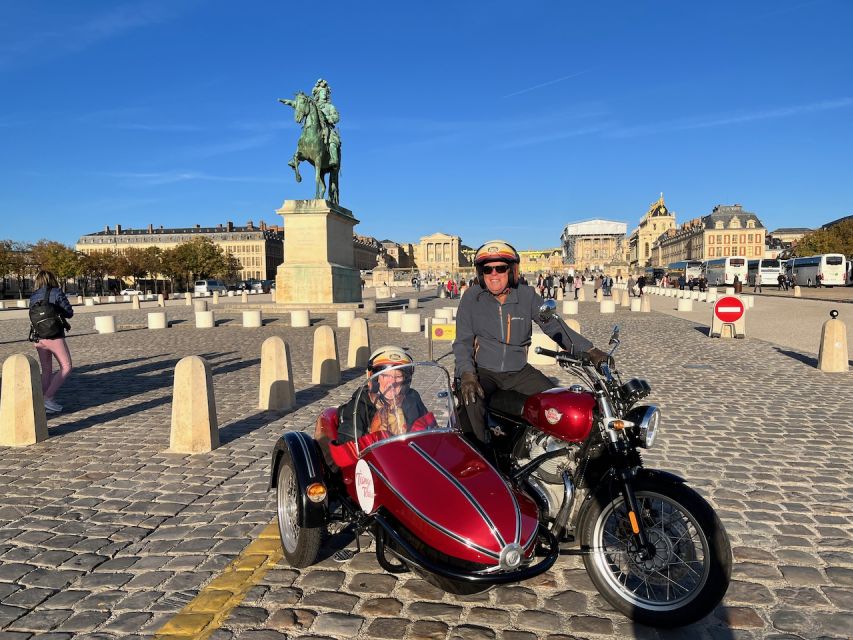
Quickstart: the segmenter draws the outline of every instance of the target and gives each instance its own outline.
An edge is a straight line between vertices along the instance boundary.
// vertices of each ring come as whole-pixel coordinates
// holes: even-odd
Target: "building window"
[[[722,244],[722,235],[718,234],[716,237],[716,243],[718,244]]]
[[[748,234],[748,241],[751,245],[753,242],[753,234]]]
[[[708,238],[708,243],[710,244],[714,244],[714,237],[713,235],[709,235]]]
[[[730,237],[727,233],[724,237],[724,240],[725,244],[730,244]]]

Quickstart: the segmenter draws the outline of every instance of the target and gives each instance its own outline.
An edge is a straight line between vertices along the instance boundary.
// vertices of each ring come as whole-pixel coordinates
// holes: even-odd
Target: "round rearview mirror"
[[[556,301],[552,299],[549,299],[544,301],[542,305],[540,306],[538,314],[541,321],[546,322],[551,319],[554,315],[556,311],[557,306]]]

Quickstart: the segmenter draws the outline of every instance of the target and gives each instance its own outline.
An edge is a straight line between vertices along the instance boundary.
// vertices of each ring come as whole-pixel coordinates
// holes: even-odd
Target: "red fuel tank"
[[[585,390],[575,391],[564,388],[555,388],[529,397],[525,403],[523,413],[525,419],[540,430],[566,441],[573,442],[583,441],[588,435],[593,425],[593,414],[596,401],[594,394]]]

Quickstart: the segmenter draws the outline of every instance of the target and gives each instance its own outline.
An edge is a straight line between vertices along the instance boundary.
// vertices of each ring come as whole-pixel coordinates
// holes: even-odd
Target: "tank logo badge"
[[[553,408],[547,408],[544,413],[546,419],[548,423],[552,425],[556,425],[561,419],[563,415],[557,409]]]
[[[374,482],[372,474],[366,461],[362,459],[357,462],[355,473],[355,486],[359,505],[364,512],[369,514],[373,511],[375,496]]]

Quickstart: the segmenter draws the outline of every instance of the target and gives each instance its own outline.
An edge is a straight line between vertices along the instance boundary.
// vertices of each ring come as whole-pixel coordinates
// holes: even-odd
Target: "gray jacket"
[[[510,290],[504,303],[500,304],[496,298],[486,290],[476,284],[467,290],[461,299],[456,318],[456,338],[453,343],[456,375],[460,376],[464,373],[480,368],[498,372],[512,372],[521,370],[527,363],[527,351],[531,341],[533,320],[548,335],[565,349],[576,354],[586,352],[595,345],[572,329],[566,336],[555,318],[544,324],[538,318],[538,310],[544,300],[530,286],[522,285]]]

